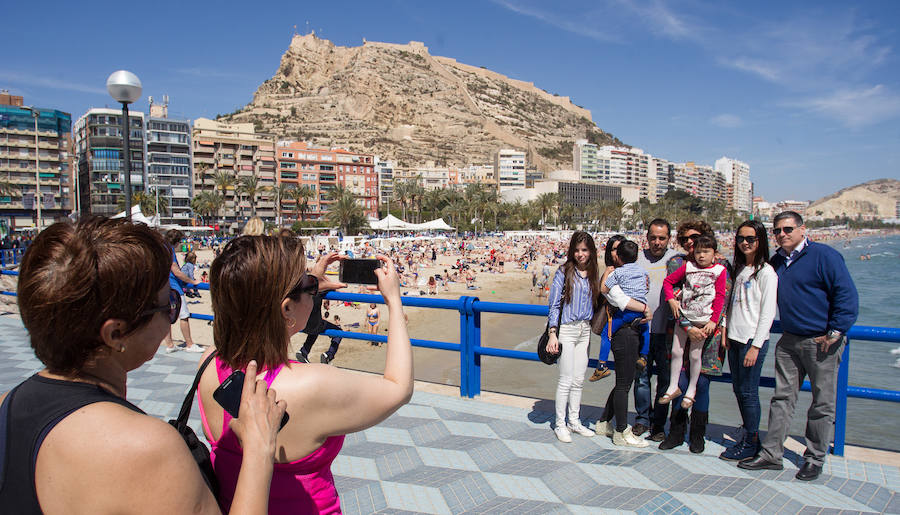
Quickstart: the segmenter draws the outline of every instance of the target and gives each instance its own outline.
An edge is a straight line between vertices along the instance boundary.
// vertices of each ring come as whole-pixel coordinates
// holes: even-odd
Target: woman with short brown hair
[[[180,297],[171,291],[167,280],[171,261],[171,251],[160,235],[145,225],[103,218],[87,218],[75,223],[57,223],[41,233],[25,253],[19,276],[18,301],[23,322],[30,333],[32,348],[46,367],[4,396],[2,410],[9,423],[0,429],[0,444],[7,452],[0,490],[0,505],[5,513],[219,513],[218,505],[181,437],[172,426],[146,414],[125,399],[127,374],[153,357],[171,324],[177,319]],[[240,436],[248,458],[242,467],[234,511],[264,513],[274,457],[276,431],[285,407],[274,404],[274,392],[259,387],[252,379],[245,384],[240,417],[231,428]]]

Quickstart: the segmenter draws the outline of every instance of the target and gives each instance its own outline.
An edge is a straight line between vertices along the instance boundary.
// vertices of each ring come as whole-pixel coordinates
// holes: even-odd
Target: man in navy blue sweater
[[[780,247],[770,261],[779,278],[777,301],[783,333],[777,344],[775,354],[775,392],[770,405],[768,431],[759,454],[737,464],[740,468],[755,470],[765,469],[782,470],[783,445],[789,431],[799,388],[806,376],[810,377],[812,401],[807,413],[805,462],[796,475],[798,480],[814,480],[820,475],[828,447],[832,441],[835,413],[837,377],[844,346],[844,336],[856,320],[858,313],[858,294],[840,253],[828,246],[809,241],[800,214],[786,210],[775,217],[773,232]]]

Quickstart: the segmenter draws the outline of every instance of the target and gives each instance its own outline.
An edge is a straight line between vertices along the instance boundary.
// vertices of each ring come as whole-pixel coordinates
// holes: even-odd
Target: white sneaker
[[[562,426],[557,426],[554,431],[557,437],[560,442],[567,443],[572,443],[571,433],[566,427]]]
[[[197,344],[194,344],[193,346],[187,347],[184,348],[185,352],[196,353],[201,353],[205,352],[205,348]]]
[[[603,435],[607,437],[612,437],[615,433],[613,424],[609,421],[598,421],[595,427],[596,434]]]
[[[614,432],[613,438],[613,442],[615,445],[642,448],[649,446],[649,442],[634,435],[630,426],[622,432]]]
[[[172,347],[166,347],[164,352],[167,354],[173,353],[178,351],[181,350],[177,345],[173,345]]]
[[[594,431],[584,426],[579,422],[573,423],[569,423],[567,427],[571,431],[579,434],[586,437],[592,437],[596,435]]]

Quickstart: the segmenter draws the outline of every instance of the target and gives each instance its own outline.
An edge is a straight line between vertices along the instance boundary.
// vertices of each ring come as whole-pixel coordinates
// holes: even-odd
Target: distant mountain
[[[807,215],[826,219],[846,216],[852,218],[862,217],[883,219],[896,217],[898,201],[900,203],[900,181],[893,179],[879,179],[842,189],[835,193],[822,198],[810,204],[806,211]]]
[[[486,69],[462,64],[450,58],[431,56],[423,43],[395,44],[367,42],[358,47],[341,47],[310,34],[303,36],[294,36],[276,74],[259,87],[249,105],[220,119],[228,121],[253,122],[258,129],[285,138],[373,153],[406,166],[423,164],[427,161],[449,165],[491,162],[493,153],[500,148],[514,148],[529,151],[529,164],[537,164],[540,170],[572,169],[572,145],[576,139],[586,139],[601,145],[622,143],[594,123],[588,110],[575,105],[568,98],[548,93],[527,82],[512,79]]]

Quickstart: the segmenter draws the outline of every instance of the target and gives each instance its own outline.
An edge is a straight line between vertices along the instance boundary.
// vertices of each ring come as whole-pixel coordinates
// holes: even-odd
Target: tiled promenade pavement
[[[605,512],[666,513],[900,513],[900,471],[898,467],[866,463],[830,456],[821,478],[812,484],[794,481],[796,466],[786,460],[786,471],[746,472],[717,458],[723,447],[710,441],[704,454],[692,455],[683,447],[663,453],[652,446],[641,451],[616,448],[607,437],[589,438],[573,435],[573,444],[559,444],[550,428],[551,413],[417,391],[410,403],[377,427],[348,436],[333,469],[344,513],[601,513]],[[150,414],[166,419],[174,417],[195,370],[198,355],[181,352],[170,355],[160,354],[129,376],[128,398]],[[29,346],[26,334],[17,315],[0,316],[0,391],[7,390],[41,368]],[[192,425],[200,435],[196,405]]]

